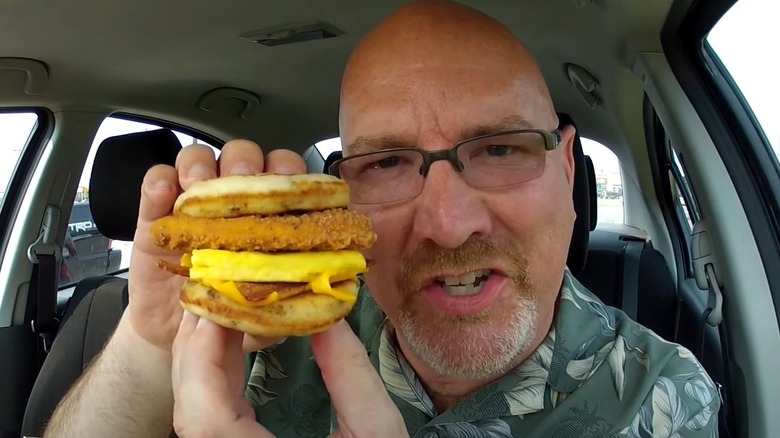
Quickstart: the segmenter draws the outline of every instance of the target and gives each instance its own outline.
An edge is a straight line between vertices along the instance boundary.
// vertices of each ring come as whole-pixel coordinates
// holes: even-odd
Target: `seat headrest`
[[[154,130],[111,137],[104,140],[99,146],[95,157],[90,180],[89,198],[91,211],[95,225],[102,234],[113,240],[133,240],[137,222],[142,181],[148,169],[157,164],[175,165],[177,155],[181,149],[181,143],[172,131],[165,129]]]
[[[342,151],[334,151],[326,158],[324,163],[323,170],[324,168],[323,173],[329,174],[329,167],[336,161],[342,158],[343,154],[342,155]]]
[[[568,125],[575,127],[575,133],[573,145],[573,155],[575,170],[573,189],[573,204],[576,215],[576,219],[573,229],[567,262],[567,266],[575,276],[581,272],[585,265],[591,227],[591,218],[590,180],[579,134],[573,119],[567,114],[558,112],[559,130]]]

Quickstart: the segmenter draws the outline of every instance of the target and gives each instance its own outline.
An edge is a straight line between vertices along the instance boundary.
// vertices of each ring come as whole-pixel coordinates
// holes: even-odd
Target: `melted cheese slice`
[[[207,249],[193,251],[191,255],[185,255],[182,259],[182,265],[190,267],[189,277],[214,289],[227,298],[244,305],[255,307],[267,305],[279,300],[278,293],[273,293],[262,302],[249,302],[241,294],[234,282],[308,282],[312,292],[326,294],[342,301],[355,301],[357,296],[346,291],[332,288],[330,284],[353,278],[357,275],[366,271],[366,263],[362,254],[356,251],[339,251],[300,253],[268,254],[256,252],[237,252]]]

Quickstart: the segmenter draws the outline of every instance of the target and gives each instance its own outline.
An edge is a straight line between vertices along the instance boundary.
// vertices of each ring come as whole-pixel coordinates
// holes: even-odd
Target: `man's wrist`
[[[119,360],[135,369],[141,368],[143,369],[156,368],[163,371],[169,378],[172,359],[172,354],[170,350],[153,344],[144,339],[135,329],[129,317],[129,311],[125,311],[110,341],[106,348],[107,352],[113,353]]]

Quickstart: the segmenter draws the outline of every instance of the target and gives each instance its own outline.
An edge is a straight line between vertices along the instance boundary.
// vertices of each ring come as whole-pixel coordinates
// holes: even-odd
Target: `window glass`
[[[710,32],[706,40],[721,61],[736,84],[762,128],[777,156],[780,149],[780,119],[776,103],[780,98],[780,83],[777,79],[776,66],[777,43],[780,39],[780,27],[776,21],[780,16],[780,3],[776,0],[738,0]]]
[[[701,217],[692,187],[686,173],[682,155],[669,143],[669,154],[671,158],[670,175],[672,179],[673,197],[677,202],[681,222],[687,226],[687,230],[691,232],[695,223],[699,221]]]
[[[330,155],[332,153],[336,151],[341,151],[342,147],[341,141],[339,137],[334,137],[336,138],[327,139],[319,142],[314,145],[320,153],[322,155],[323,159],[327,159]]]
[[[596,175],[598,202],[598,223],[624,223],[623,187],[619,161],[616,155],[607,147],[591,139],[581,138],[584,153],[592,158]],[[339,137],[319,141],[315,146],[325,160],[332,152],[341,150],[341,142]]]
[[[602,144],[593,140],[582,137],[581,140],[584,154],[590,157],[593,162],[596,180],[597,202],[597,223],[611,223],[624,224],[623,184],[619,161],[616,155],[608,148]]]
[[[0,112],[0,152],[3,158],[0,162],[0,205],[1,205],[19,159],[26,144],[36,125],[37,119],[37,114],[30,112]]]
[[[102,235],[95,226],[89,206],[89,184],[95,155],[100,144],[107,138],[132,133],[160,129],[160,126],[150,123],[127,120],[122,118],[108,117],[101,125],[92,144],[74,199],[74,204],[71,214],[63,252],[63,261],[60,274],[60,287],[67,287],[87,277],[120,271],[129,267],[132,241],[114,241]],[[195,143],[208,144],[192,136],[173,130],[183,147]],[[218,156],[219,150],[209,144]]]

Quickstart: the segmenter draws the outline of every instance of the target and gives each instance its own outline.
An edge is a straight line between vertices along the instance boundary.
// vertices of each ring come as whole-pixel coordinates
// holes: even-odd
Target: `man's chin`
[[[517,365],[518,360],[526,354],[535,336],[537,317],[535,305],[524,305],[508,318],[499,318],[488,311],[467,315],[401,315],[397,331],[416,357],[439,375],[468,379],[483,379],[502,374]]]

